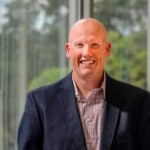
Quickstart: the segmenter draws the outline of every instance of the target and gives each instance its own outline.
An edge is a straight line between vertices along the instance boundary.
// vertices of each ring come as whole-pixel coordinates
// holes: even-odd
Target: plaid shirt
[[[104,79],[100,88],[96,89],[94,89],[87,99],[82,99],[82,98],[79,94],[77,87],[74,81],[73,80],[75,91],[75,92],[77,100],[77,104],[79,112],[81,119],[83,129],[86,142],[87,148],[89,150],[98,150],[100,149],[100,145],[101,125],[102,116],[104,108],[103,108],[105,93],[105,85],[106,83],[105,76],[104,74]]]

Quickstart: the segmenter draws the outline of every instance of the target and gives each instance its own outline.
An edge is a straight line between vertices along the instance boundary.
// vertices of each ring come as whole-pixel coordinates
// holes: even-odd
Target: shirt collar
[[[104,72],[103,80],[101,86],[98,88],[92,90],[102,90],[103,92],[104,98],[105,100],[105,94],[106,80],[106,73]],[[72,79],[75,91],[75,95],[78,101],[79,98],[80,100],[80,95],[76,84],[72,76]]]

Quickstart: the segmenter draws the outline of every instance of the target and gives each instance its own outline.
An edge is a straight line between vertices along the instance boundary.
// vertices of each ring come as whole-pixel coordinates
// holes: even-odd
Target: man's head
[[[111,46],[107,38],[107,32],[105,28],[102,23],[101,23],[97,20],[92,18],[88,18],[86,19],[82,19],[75,23],[71,29],[69,35],[68,43],[66,43],[66,56],[70,59],[70,63],[71,63],[73,71],[73,75],[80,78],[91,77],[96,77],[101,76],[104,70],[105,60],[105,58],[109,56],[110,54],[110,50]]]

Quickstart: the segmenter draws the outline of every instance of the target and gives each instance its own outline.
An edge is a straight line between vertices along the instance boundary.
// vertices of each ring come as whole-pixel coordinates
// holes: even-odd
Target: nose
[[[90,47],[87,45],[86,44],[83,48],[82,53],[84,55],[89,55],[90,53]]]

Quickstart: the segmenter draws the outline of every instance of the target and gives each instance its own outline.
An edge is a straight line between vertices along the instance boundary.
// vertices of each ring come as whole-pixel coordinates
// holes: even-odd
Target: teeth
[[[92,61],[82,61],[82,64],[92,64],[94,62]]]

